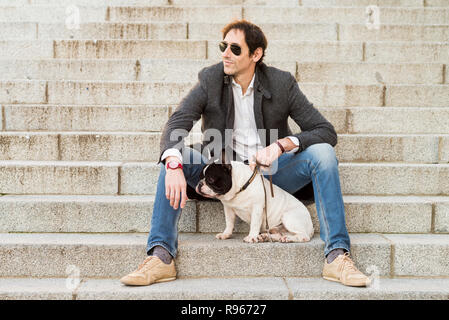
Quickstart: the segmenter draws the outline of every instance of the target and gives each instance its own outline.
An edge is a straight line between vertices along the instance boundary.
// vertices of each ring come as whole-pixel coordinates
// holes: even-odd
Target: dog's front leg
[[[254,206],[252,211],[251,214],[250,231],[248,235],[243,240],[246,242],[252,243],[255,242],[259,242],[258,236],[260,232],[263,220],[263,216],[264,210],[263,206]]]
[[[236,214],[232,208],[225,205],[224,206],[225,220],[226,226],[224,231],[223,232],[216,235],[216,238],[219,239],[223,240],[228,239],[231,237],[234,227],[235,223],[235,218]]]

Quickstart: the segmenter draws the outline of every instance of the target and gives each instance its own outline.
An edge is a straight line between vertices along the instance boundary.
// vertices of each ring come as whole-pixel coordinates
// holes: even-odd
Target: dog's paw
[[[231,234],[225,233],[220,233],[215,236],[218,239],[222,240],[229,239],[231,236]]]
[[[251,243],[255,243],[259,242],[258,235],[254,236],[249,235],[247,236],[243,239],[244,242]]]
[[[287,243],[294,242],[294,241],[291,237],[287,236],[282,236],[279,238],[279,242],[283,243]]]
[[[258,242],[265,242],[270,240],[270,235],[267,233],[261,233],[263,234],[259,234],[257,238],[258,238]]]

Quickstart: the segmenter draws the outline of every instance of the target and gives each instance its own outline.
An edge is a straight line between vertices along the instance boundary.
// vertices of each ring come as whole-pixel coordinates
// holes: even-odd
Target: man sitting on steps
[[[245,20],[240,20],[229,24],[223,28],[223,40],[220,44],[223,61],[199,71],[199,81],[184,99],[165,125],[161,140],[160,172],[147,247],[148,258],[132,273],[122,278],[121,282],[127,285],[148,285],[177,279],[174,259],[177,255],[178,237],[177,226],[181,210],[185,206],[187,198],[187,185],[193,188],[197,185],[202,167],[208,160],[200,151],[183,146],[183,139],[174,141],[171,135],[178,130],[190,131],[196,121],[202,117],[202,131],[213,129],[218,130],[224,138],[227,130],[232,129],[232,143],[224,147],[226,156],[231,147],[233,160],[248,162],[254,169],[254,159],[264,164],[272,164],[277,161],[277,171],[272,177],[272,182],[292,194],[312,183],[320,229],[320,238],[325,242],[323,278],[352,286],[366,286],[370,284],[370,279],[358,270],[349,256],[350,240],[346,227],[344,206],[340,185],[337,159],[333,147],[337,142],[337,135],[333,127],[306,98],[299,88],[295,78],[289,73],[266,65],[262,62],[268,42],[259,27]],[[292,134],[288,125],[289,116],[299,125],[302,133]],[[276,139],[271,136],[270,129],[277,129]],[[266,136],[260,135],[258,129],[266,129]],[[284,151],[276,142],[280,142]]]

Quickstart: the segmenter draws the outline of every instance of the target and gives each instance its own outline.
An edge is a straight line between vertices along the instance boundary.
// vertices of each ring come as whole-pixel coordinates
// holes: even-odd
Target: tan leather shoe
[[[344,255],[342,254],[335,258],[329,265],[326,259],[323,270],[323,278],[327,280],[336,281],[348,286],[369,286],[371,282],[370,278],[365,275],[356,268],[353,261],[349,258],[349,254],[347,251]]]
[[[176,270],[174,264],[174,260],[172,260],[170,264],[166,264],[161,261],[158,256],[150,256],[145,259],[143,263],[139,265],[138,269],[120,279],[121,282],[126,285],[137,286],[144,286],[149,285],[155,283],[163,282],[172,281],[176,279]]]

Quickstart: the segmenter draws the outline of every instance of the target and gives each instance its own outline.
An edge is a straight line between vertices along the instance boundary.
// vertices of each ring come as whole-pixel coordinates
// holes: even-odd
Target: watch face
[[[170,163],[168,164],[170,168],[175,168],[179,165],[174,161],[170,161],[172,162],[168,162]]]

